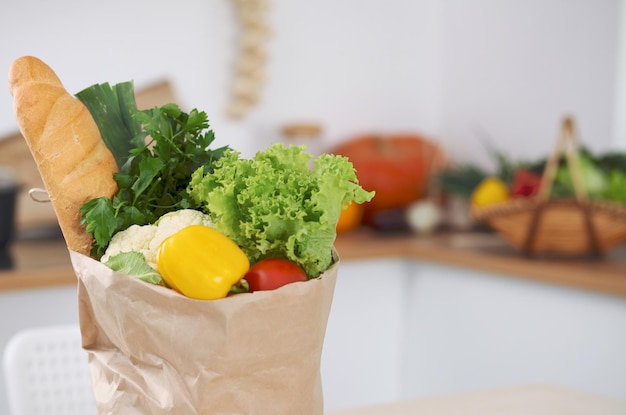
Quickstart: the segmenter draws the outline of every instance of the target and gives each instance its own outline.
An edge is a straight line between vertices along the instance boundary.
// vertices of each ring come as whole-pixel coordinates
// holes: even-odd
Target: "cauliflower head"
[[[148,254],[150,242],[155,236],[157,229],[156,225],[131,225],[130,227],[122,231],[116,233],[112,238],[106,251],[100,260],[103,264],[106,262],[112,257],[120,253],[134,251],[142,253],[146,258]]]
[[[193,209],[184,209],[176,211],[169,212],[158,219],[154,224],[144,225],[133,225],[126,229],[115,234],[100,261],[105,262],[110,258],[120,253],[134,251],[143,254],[147,264],[157,271],[156,258],[160,244],[168,237],[188,226],[195,225],[203,225],[209,227],[213,226],[210,216]]]

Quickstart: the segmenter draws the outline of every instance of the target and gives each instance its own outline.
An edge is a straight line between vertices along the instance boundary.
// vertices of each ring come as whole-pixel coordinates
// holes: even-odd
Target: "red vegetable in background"
[[[259,291],[272,290],[293,282],[304,281],[308,280],[306,272],[299,266],[290,260],[278,258],[268,258],[255,263],[249,270],[244,277],[249,286],[249,292]]]
[[[516,171],[513,181],[512,187],[512,191],[513,195],[518,196],[531,196],[535,194],[539,189],[541,182],[541,176],[538,175],[527,169],[522,168]]]

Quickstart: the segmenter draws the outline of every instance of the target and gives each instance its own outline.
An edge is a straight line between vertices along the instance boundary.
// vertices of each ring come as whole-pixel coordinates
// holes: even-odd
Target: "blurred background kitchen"
[[[435,141],[452,160],[491,167],[494,160],[485,149],[484,138],[514,158],[529,159],[544,157],[552,150],[564,114],[574,116],[584,145],[596,152],[626,150],[626,4],[619,0],[271,0],[260,21],[269,31],[261,46],[260,77],[251,84],[237,84],[237,63],[242,64],[242,2],[231,0],[128,1],[16,0],[0,4],[0,73],[6,73],[13,60],[21,55],[37,55],[55,70],[71,93],[96,83],[134,80],[137,90],[168,80],[181,107],[206,110],[218,144],[227,144],[249,155],[273,142],[285,140],[283,126],[295,123],[315,124],[322,128],[310,145],[313,152],[323,151],[360,134],[416,133]],[[365,302],[354,307],[374,319],[372,325],[361,329],[379,339],[355,354],[349,368],[325,378],[329,406],[336,407],[534,381],[555,381],[626,400],[626,358],[615,351],[626,344],[625,335],[614,333],[626,319],[625,301],[608,296],[579,299],[587,294],[569,293],[561,302],[530,287],[515,286],[520,304],[529,301],[537,306],[531,317],[541,321],[541,305],[562,304],[563,322],[579,318],[600,331],[613,345],[595,344],[586,349],[587,335],[577,330],[545,350],[532,346],[518,367],[485,368],[482,383],[473,369],[480,367],[480,344],[501,341],[513,324],[498,318],[499,311],[485,310],[477,318],[488,337],[447,362],[415,357],[400,361],[408,347],[419,343],[418,335],[406,334],[404,310],[394,308],[412,289],[403,282],[384,288],[391,308],[380,307],[389,314],[375,316]],[[426,305],[452,304],[466,292],[488,292],[505,302],[511,298],[490,287],[487,277],[477,275],[474,284],[443,279],[451,296],[422,298]],[[414,271],[408,262],[348,263],[344,275],[381,273],[408,275]],[[354,329],[356,311],[348,312],[328,324],[332,345],[344,358],[355,351],[336,337],[347,327]],[[0,300],[0,308],[29,305],[31,316],[47,312],[37,293],[19,292]],[[10,94],[0,92],[0,138],[17,132]],[[14,314],[0,322],[0,347],[20,327],[39,320]],[[566,352],[574,337],[581,346],[544,377],[529,369],[550,366],[551,357]],[[72,320],[72,287],[46,303],[53,308],[65,300],[59,320]],[[536,334],[550,335],[550,327],[537,331],[517,331],[519,338],[508,337],[507,345],[536,345]],[[430,318],[420,332],[436,334],[437,318],[419,304],[411,311]],[[259,93],[251,107],[237,107],[236,95],[248,87]],[[589,357],[583,364],[594,369],[581,374],[567,365],[583,356]],[[418,353],[430,357],[442,350],[441,344],[423,344]],[[472,337],[471,327],[463,335],[446,337],[446,348]],[[336,389],[357,377],[362,382],[347,392]],[[530,326],[519,314],[513,320],[518,328]],[[438,365],[468,369],[460,372],[437,370]],[[418,378],[412,367],[431,374],[429,379]],[[447,323],[462,322],[461,316],[449,314]],[[360,373],[378,373],[369,384]],[[4,412],[4,390],[0,386],[0,412]],[[538,359],[529,366],[530,353],[538,353]],[[578,317],[569,314],[565,310],[579,309]],[[493,321],[485,322],[480,316],[491,314]]]
[[[319,122],[323,127],[323,141],[333,143],[365,131],[418,131],[439,140],[451,154],[460,158],[483,160],[487,157],[477,135],[482,130],[508,151],[519,156],[540,156],[550,149],[562,115],[567,112],[578,118],[582,135],[595,150],[626,145],[626,130],[617,119],[621,105],[619,87],[626,72],[620,65],[620,20],[620,0],[584,1],[494,1],[484,0],[402,1],[352,0],[338,1],[271,1],[266,19],[271,32],[266,44],[266,78],[258,104],[242,119],[230,119],[227,113],[240,38],[235,1],[216,0],[206,1],[181,0],[176,6],[160,1],[101,2],[24,0],[3,2],[0,29],[4,41],[0,64],[6,71],[14,58],[28,53],[44,59],[59,73],[68,90],[76,92],[94,83],[133,80],[139,89],[164,78],[172,81],[182,106],[206,110],[219,141],[249,152],[278,137],[281,125],[296,121]],[[9,93],[0,94],[0,136],[16,130]]]

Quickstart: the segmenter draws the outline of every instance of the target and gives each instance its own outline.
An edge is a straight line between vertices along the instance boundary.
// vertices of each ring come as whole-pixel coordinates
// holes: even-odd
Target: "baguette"
[[[89,111],[83,103],[68,93],[54,71],[37,57],[23,56],[14,61],[9,70],[9,90],[14,99],[14,111],[20,129],[35,161],[51,201],[66,243],[69,249],[89,256],[92,244],[92,237],[81,224],[80,207],[89,200],[102,196],[111,198],[118,189],[112,175],[118,171],[115,159],[102,140],[99,130]]]

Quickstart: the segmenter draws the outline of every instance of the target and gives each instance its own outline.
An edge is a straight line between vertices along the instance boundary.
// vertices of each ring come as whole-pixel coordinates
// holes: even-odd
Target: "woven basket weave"
[[[545,167],[540,188],[536,196],[528,198],[513,198],[506,202],[484,207],[471,207],[470,214],[476,221],[484,222],[497,232],[511,245],[525,254],[542,254],[573,255],[602,254],[626,240],[626,205],[611,202],[588,200],[582,180],[582,174],[578,159],[578,146],[571,118],[566,118],[563,124],[562,132],[554,152]],[[550,199],[549,194],[559,160],[564,152],[572,177],[576,198]]]

